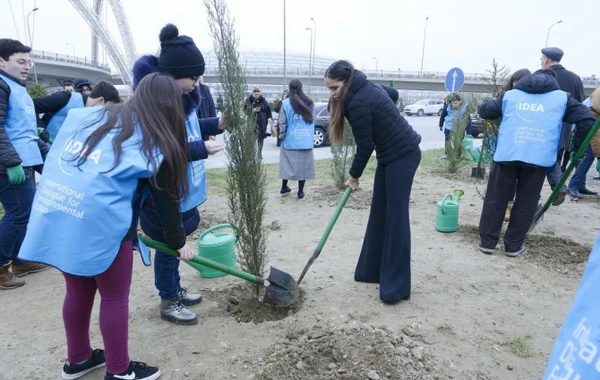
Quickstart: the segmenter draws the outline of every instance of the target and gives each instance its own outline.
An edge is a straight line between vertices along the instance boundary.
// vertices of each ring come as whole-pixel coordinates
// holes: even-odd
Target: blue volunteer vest
[[[498,141],[493,161],[499,162],[520,161],[533,165],[544,167],[549,167],[555,165],[563,119],[567,102],[567,94],[563,91],[557,90],[541,94],[530,94],[523,91],[514,89],[507,92],[503,95],[502,112],[502,119],[498,132]]]
[[[188,197],[182,199],[180,205],[180,210],[183,212],[190,210],[204,203],[207,197],[207,189],[205,163],[204,160],[195,161],[189,162],[187,166],[187,172],[188,176],[190,193]],[[198,141],[202,141],[199,122],[196,115],[193,111],[186,119],[186,125],[188,140],[188,142]]]
[[[72,92],[69,100],[67,104],[57,112],[54,115],[51,119],[46,129],[51,139],[54,140],[65,119],[67,116],[69,110],[73,108],[80,108],[84,107],[83,99],[80,93]]]
[[[25,87],[4,75],[0,74],[0,78],[4,80],[10,88],[11,92],[8,101],[8,108],[5,120],[5,129],[9,140],[20,157],[22,161],[21,166],[28,167],[44,164],[39,148],[38,141],[37,124],[33,100],[27,92]]]
[[[287,119],[287,127],[284,142],[283,142],[285,149],[292,150],[312,149],[314,145],[314,122],[308,122],[299,114],[294,111],[290,101],[291,100],[286,98],[282,103],[283,108]]]
[[[102,107],[71,109],[60,130],[46,161],[42,177],[34,199],[26,235],[20,250],[19,258],[51,265],[66,273],[81,276],[94,276],[105,272],[113,263],[119,251],[122,240],[130,228],[133,216],[132,203],[139,179],[151,177],[155,171],[145,157],[140,154],[141,134],[137,129],[133,136],[123,143],[121,159],[113,169],[114,157],[111,134],[101,140],[81,166],[76,168],[77,161],[71,161],[83,147],[85,140],[105,119],[98,121],[97,113]],[[157,151],[158,165],[162,159]]]
[[[594,245],[570,310],[564,321],[555,343],[547,365],[543,380],[577,380],[600,379],[600,305],[597,301],[597,297],[600,290],[600,236]]]
[[[450,132],[453,128],[455,119],[457,119],[463,116],[467,110],[467,105],[463,104],[460,108],[456,109],[453,108],[451,104],[448,104],[446,109],[447,111],[447,115],[444,119],[445,123],[445,129],[450,130]]]

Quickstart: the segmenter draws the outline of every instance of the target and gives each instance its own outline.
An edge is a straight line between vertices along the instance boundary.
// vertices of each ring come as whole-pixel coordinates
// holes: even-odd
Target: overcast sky
[[[304,28],[312,26],[311,17],[317,21],[316,54],[334,59],[349,59],[359,68],[374,69],[377,56],[379,69],[408,71],[420,69],[425,17],[429,17],[424,60],[424,70],[445,72],[455,66],[469,73],[482,73],[490,67],[493,58],[513,70],[524,68],[539,69],[540,49],[544,47],[549,26],[559,20],[564,21],[551,29],[549,46],[558,46],[565,51],[563,65],[583,77],[600,74],[600,45],[594,25],[600,16],[600,0],[379,0],[287,0],[287,51],[309,52],[311,33]],[[68,0],[1,0],[0,5],[0,36],[25,40],[25,15],[35,6],[34,49],[70,54],[74,51],[77,56],[90,56],[90,28]],[[212,48],[203,0],[121,0],[139,53],[156,52],[159,46],[158,33],[163,25],[170,22],[178,26],[181,34],[190,35],[201,49]],[[228,0],[229,10],[234,16],[241,49],[283,51],[283,0]],[[109,28],[115,39],[121,42],[114,18],[109,10]],[[16,20],[16,28],[11,13],[11,3]]]

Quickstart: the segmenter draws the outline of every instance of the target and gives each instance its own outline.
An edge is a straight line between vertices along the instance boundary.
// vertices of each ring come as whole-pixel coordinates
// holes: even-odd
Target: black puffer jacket
[[[344,114],[351,126],[357,145],[357,150],[350,171],[352,177],[359,178],[368,162],[373,151],[376,151],[377,159],[380,164],[387,164],[417,149],[421,138],[401,115],[398,108],[393,102],[387,92],[381,87],[367,80],[366,74],[356,70],[346,97],[344,108]]]
[[[579,147],[591,129],[595,121],[593,115],[588,107],[582,104],[567,92],[567,103],[564,116],[563,121],[569,124],[576,124],[574,143],[575,147]],[[534,73],[521,78],[514,88],[531,94],[541,94],[560,89],[558,82],[552,76],[542,73]],[[479,106],[478,111],[481,118],[489,120],[493,120],[502,117],[502,107],[503,95],[498,98],[485,102]]]

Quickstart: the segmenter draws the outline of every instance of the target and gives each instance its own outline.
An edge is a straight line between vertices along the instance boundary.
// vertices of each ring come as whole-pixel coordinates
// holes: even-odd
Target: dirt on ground
[[[305,276],[297,303],[282,311],[260,303],[251,285],[235,277],[202,278],[191,266],[180,264],[181,282],[189,291],[203,293],[204,302],[189,308],[200,316],[198,325],[178,326],[161,320],[153,268],[145,266],[136,257],[130,300],[129,347],[131,358],[159,366],[165,379],[257,380],[386,379],[528,380],[541,378],[559,328],[572,302],[587,256],[597,237],[600,203],[591,198],[576,202],[569,199],[561,206],[549,208],[544,219],[527,239],[525,255],[518,258],[506,257],[501,243],[493,255],[482,254],[476,248],[484,182],[463,176],[448,177],[416,173],[411,199],[412,265],[412,292],[410,300],[392,306],[380,302],[378,285],[354,282],[353,276],[368,218],[372,182],[361,180],[361,190],[352,194],[319,257]],[[66,353],[61,307],[64,296],[64,281],[61,274],[53,269],[25,277],[26,286],[10,291],[1,291],[0,379],[58,379]],[[279,196],[277,182],[269,188],[265,226],[268,232],[269,263],[297,279],[319,241],[344,191],[308,181],[305,188],[306,200]],[[456,188],[465,191],[460,203],[460,230],[446,235],[435,230],[436,202]],[[189,242],[194,248],[202,230],[228,220],[227,198],[212,194],[201,208],[202,224],[198,232],[190,236]],[[97,295],[90,328],[92,347],[104,347],[98,325],[100,299]],[[84,379],[101,380],[105,370],[97,370]],[[588,187],[597,190],[597,182],[589,179]],[[542,201],[549,197],[550,191],[544,187]]]

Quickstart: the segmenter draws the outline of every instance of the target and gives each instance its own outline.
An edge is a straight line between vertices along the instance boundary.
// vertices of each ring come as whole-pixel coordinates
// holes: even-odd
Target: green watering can
[[[454,190],[454,199],[452,194],[448,193],[437,203],[436,214],[435,229],[440,232],[448,233],[458,231],[459,207],[459,202],[460,198],[465,192],[461,190]]]
[[[236,244],[238,240],[240,232],[238,227],[229,223],[224,223],[209,228],[202,233],[198,239],[198,256],[205,258],[232,268],[236,268]],[[207,278],[224,277],[227,273],[192,262],[186,262],[200,272],[201,276]],[[215,233],[214,231],[226,228],[230,228],[234,230],[235,234],[224,232]]]

